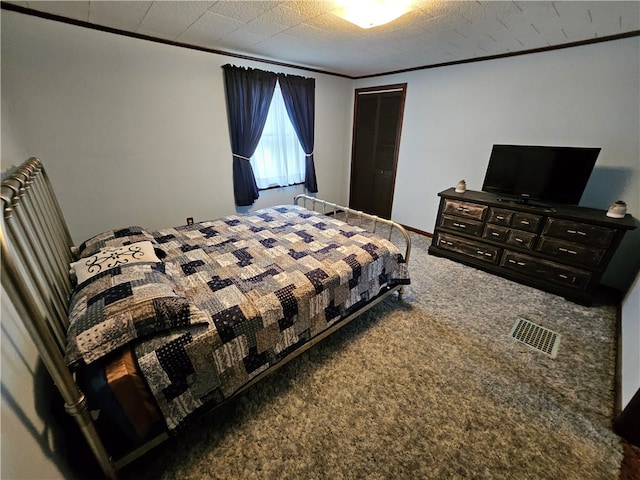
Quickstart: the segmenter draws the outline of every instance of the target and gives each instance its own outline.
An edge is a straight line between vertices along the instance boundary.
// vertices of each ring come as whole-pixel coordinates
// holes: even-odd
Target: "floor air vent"
[[[514,338],[537,350],[542,352],[554,358],[556,357],[560,341],[560,335],[557,333],[535,324],[528,320],[522,317],[517,317],[516,321],[511,330],[510,335]]]

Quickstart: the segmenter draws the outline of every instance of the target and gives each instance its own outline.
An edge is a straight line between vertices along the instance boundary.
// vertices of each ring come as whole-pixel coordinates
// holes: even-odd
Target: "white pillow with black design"
[[[101,249],[95,254],[75,262],[70,265],[71,269],[70,273],[76,276],[78,285],[98,274],[114,267],[136,263],[151,262],[161,262],[155,253],[153,244],[149,241],[142,241],[119,247],[106,247]]]

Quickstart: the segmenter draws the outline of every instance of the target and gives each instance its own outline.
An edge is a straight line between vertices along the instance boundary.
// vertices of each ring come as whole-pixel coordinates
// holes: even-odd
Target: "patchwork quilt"
[[[181,429],[200,410],[223,401],[256,376],[277,363],[294,350],[333,324],[359,308],[388,288],[410,282],[403,256],[392,243],[360,228],[298,206],[280,206],[181,227],[141,233],[146,240],[151,237],[161,262],[120,266],[78,285],[72,304],[68,361],[89,363],[126,344],[132,343],[139,367],[165,419],[169,433]],[[118,233],[126,241],[141,240],[136,229],[136,237]],[[134,304],[135,314],[125,313],[124,303]],[[117,311],[117,321],[113,320],[112,311]]]

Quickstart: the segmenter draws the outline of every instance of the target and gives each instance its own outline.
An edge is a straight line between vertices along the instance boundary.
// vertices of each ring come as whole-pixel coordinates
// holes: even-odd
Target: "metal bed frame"
[[[0,233],[2,276],[2,284],[34,343],[65,404],[65,411],[74,418],[106,478],[115,479],[119,470],[169,438],[168,433],[162,433],[128,454],[118,459],[112,458],[100,438],[89,411],[86,398],[77,385],[64,360],[68,322],[68,307],[72,287],[69,277],[69,264],[72,260],[72,240],[61,209],[41,161],[37,158],[32,158],[10,171],[2,181],[0,197],[3,204],[3,218]],[[408,233],[400,224],[305,195],[297,195],[293,201],[297,205],[301,200],[306,209],[309,202],[313,211],[318,205],[326,215],[328,208],[335,214],[344,212],[348,222],[350,216],[358,220],[361,227],[376,232],[380,225],[389,227],[389,241],[394,230],[400,231],[405,241],[405,262],[410,258],[411,242]],[[395,292],[402,298],[402,286],[396,286],[379,295],[369,304],[333,325],[245,385],[223,403],[231,400],[359,315]],[[364,226],[368,221],[370,229]]]

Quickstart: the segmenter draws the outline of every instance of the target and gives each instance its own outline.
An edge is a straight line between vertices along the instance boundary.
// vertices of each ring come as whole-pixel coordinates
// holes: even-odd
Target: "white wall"
[[[636,278],[631,289],[626,296],[622,304],[621,321],[622,333],[622,371],[621,375],[622,381],[622,392],[621,399],[622,409],[626,406],[634,395],[640,388],[640,274]]]
[[[125,37],[4,11],[2,15],[2,98],[14,114],[15,123],[23,138],[28,155],[40,157],[48,170],[75,241],[79,242],[96,233],[119,226],[136,225],[157,228],[183,224],[188,216],[204,220],[234,213],[231,153],[226,114],[222,66],[227,63],[307,76],[316,77],[316,112],[315,157],[319,196],[335,202],[345,202],[347,197],[351,114],[352,82],[348,79],[252,62]],[[291,203],[293,195],[301,191],[300,186],[264,192],[253,208],[280,203]]]
[[[52,396],[58,394],[54,392],[53,383],[43,366],[34,345],[13,307],[3,287],[1,293],[1,320],[2,324],[1,357],[2,384],[0,454],[0,479],[73,479],[66,462],[68,452],[64,437],[64,433],[50,410]]]
[[[502,143],[603,147],[582,200],[581,205],[604,209],[616,199],[625,199],[633,216],[640,216],[640,40],[635,38],[529,55],[379,77],[355,82],[355,88],[407,82],[407,91],[393,209],[394,220],[432,233],[438,206],[437,192],[456,185],[459,179],[466,179],[469,189],[480,190],[492,145]],[[640,242],[640,228],[628,235],[611,265],[602,283],[625,290],[631,283],[640,265],[637,246]]]
[[[26,148],[18,131],[14,126],[11,111],[9,107],[6,103],[3,96],[1,100],[1,119],[0,123],[1,131],[0,143],[1,149],[1,155],[4,160],[0,169],[3,171],[13,164],[17,166],[27,158]]]

